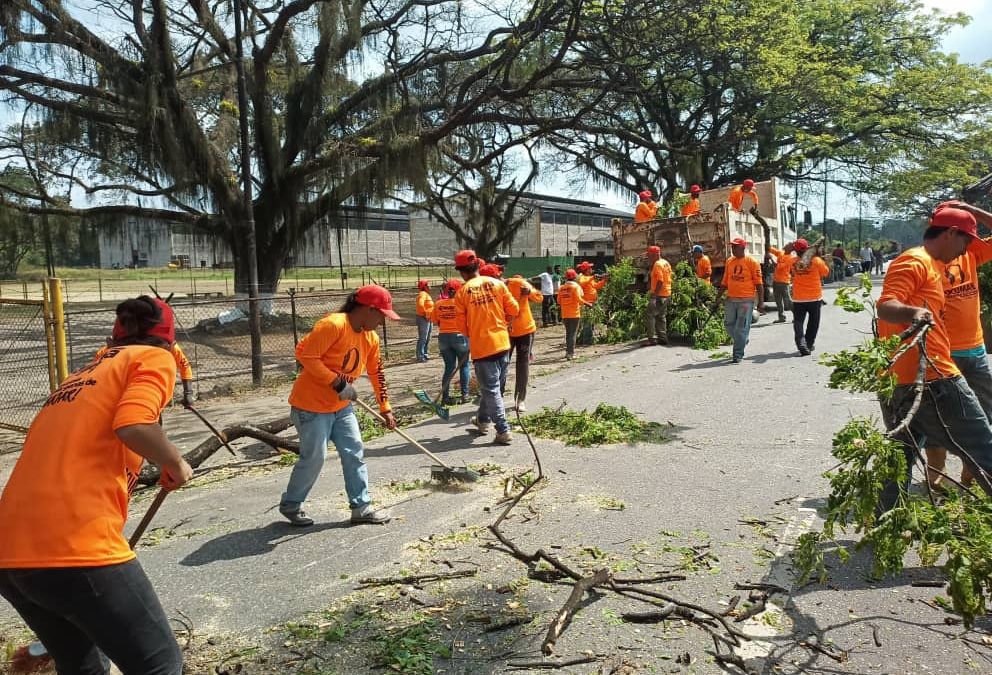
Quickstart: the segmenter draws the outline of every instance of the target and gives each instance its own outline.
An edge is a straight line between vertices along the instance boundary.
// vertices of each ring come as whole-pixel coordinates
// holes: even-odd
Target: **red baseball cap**
[[[429,288],[429,282],[426,280],[419,280],[417,286],[419,290],[428,290]]]
[[[661,253],[661,247],[656,245],[652,246],[648,246],[646,253],[649,254],[656,254],[660,255]]]
[[[450,279],[446,282],[445,286],[447,290],[450,294],[456,293],[463,285],[461,281],[457,279]]]
[[[731,241],[731,245],[734,246],[746,246],[747,242],[742,238],[736,238]]]
[[[499,279],[501,275],[501,270],[499,266],[494,264],[489,263],[481,266],[479,270],[481,275],[490,277]]]
[[[957,207],[958,202],[946,202],[938,205],[928,224],[932,227],[937,227],[953,229],[968,235],[973,239],[969,246],[969,250],[976,253],[979,248],[991,246],[992,243],[979,237],[977,229],[977,223],[974,214]]]
[[[793,244],[795,250],[800,252],[805,251],[809,248],[809,243],[803,237],[794,241]]]
[[[480,261],[473,250],[462,250],[457,252],[454,258],[454,264],[456,268],[461,267],[466,267]]]
[[[690,188],[690,193],[697,193],[701,192],[701,189],[699,185],[695,184],[693,184]]]
[[[755,182],[751,179],[745,179],[742,184],[744,188],[753,188],[755,184]]]
[[[396,320],[400,319],[399,315],[392,309],[392,298],[390,292],[382,286],[374,285],[365,285],[356,290],[354,298],[357,303],[374,308],[382,312],[386,317]]]
[[[639,198],[644,200],[652,198],[653,194],[651,190],[644,190],[640,192],[639,193]]]
[[[565,271],[565,278],[568,280],[575,280],[577,277],[577,272],[573,269],[570,268]]]
[[[578,270],[579,269],[591,269],[593,268],[593,264],[591,262],[587,261],[583,261],[577,265]]]
[[[147,330],[144,336],[129,336],[117,318],[112,329],[112,338],[118,340],[130,337],[141,337],[148,336],[157,337],[166,341],[171,345],[175,342],[175,326],[173,310],[166,302],[158,298],[152,298],[148,296],[139,296],[138,299],[150,303],[156,307],[159,315],[156,324]]]

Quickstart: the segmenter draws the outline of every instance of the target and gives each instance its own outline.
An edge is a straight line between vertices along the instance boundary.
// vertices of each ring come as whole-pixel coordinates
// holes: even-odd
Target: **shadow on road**
[[[242,558],[267,554],[273,551],[279,545],[301,537],[321,532],[325,530],[351,527],[349,520],[318,524],[306,528],[295,528],[287,522],[274,522],[257,529],[250,529],[227,533],[206,542],[198,549],[179,561],[181,565],[191,567],[200,566],[222,560],[234,560]]]

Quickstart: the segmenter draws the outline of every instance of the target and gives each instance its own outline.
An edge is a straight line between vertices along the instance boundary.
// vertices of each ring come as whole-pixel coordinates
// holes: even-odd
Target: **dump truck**
[[[731,256],[730,241],[739,236],[747,241],[747,254],[763,262],[766,244],[779,248],[796,238],[795,230],[780,211],[777,180],[773,179],[756,183],[754,188],[760,201],[756,213],[734,211],[729,205],[727,199],[732,187],[716,188],[700,193],[700,213],[689,217],[660,218],[639,223],[622,219],[614,219],[612,223],[615,257],[618,261],[627,256],[643,263],[647,246],[656,245],[661,246],[663,256],[674,266],[681,260],[691,260],[692,245],[701,245],[712,262],[714,283],[720,283],[727,258]],[[772,266],[766,265],[766,293],[770,293]],[[749,209],[752,203],[746,199],[743,208]]]

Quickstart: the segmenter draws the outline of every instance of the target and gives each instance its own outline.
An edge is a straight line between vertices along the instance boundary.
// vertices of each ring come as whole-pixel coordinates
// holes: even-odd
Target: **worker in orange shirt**
[[[830,276],[831,272],[829,265],[819,256],[813,256],[808,265],[803,263],[802,256],[809,250],[809,243],[804,239],[798,239],[793,244],[794,251],[798,256],[790,268],[793,281],[792,293],[794,333],[795,343],[800,355],[808,356],[814,348],[820,322],[823,279]]]
[[[591,306],[598,300],[599,292],[606,284],[608,280],[608,275],[594,275],[593,271],[594,267],[590,261],[584,261],[575,267],[578,274],[577,282],[582,288],[585,302]],[[584,314],[577,337],[577,345],[589,345],[593,344],[594,322],[590,316]]]
[[[507,321],[518,315],[520,310],[518,300],[514,298],[505,284],[500,280],[480,275],[478,259],[472,250],[462,250],[455,255],[454,264],[465,283],[455,296],[456,315],[460,333],[468,337],[471,356],[480,392],[480,406],[477,414],[470,422],[481,435],[488,435],[490,422],[494,424],[496,432],[495,443],[508,446],[512,441],[500,387],[505,380],[504,372],[508,367],[510,343]]]
[[[193,406],[193,397],[192,388],[193,372],[191,364],[178,342],[174,342],[170,351],[175,361],[183,390],[182,405],[188,408]],[[114,341],[113,337],[107,339],[107,345],[99,349],[94,356],[94,360],[98,359],[104,355],[110,348]]]
[[[902,442],[907,461],[902,487],[894,482],[885,485],[880,496],[880,510],[888,510],[895,504],[901,491],[908,490],[919,447],[940,446],[960,454],[962,461],[975,475],[976,480],[986,492],[992,494],[992,485],[988,477],[992,472],[992,429],[981,403],[964,378],[951,353],[951,340],[945,320],[946,300],[943,282],[946,266],[970,251],[985,259],[987,243],[978,238],[976,218],[968,209],[949,206],[935,211],[923,236],[923,245],[903,251],[888,267],[877,307],[879,337],[897,336],[914,323],[931,323],[925,342],[927,361],[925,373],[926,391],[919,396],[915,384],[919,367],[919,345],[910,349],[889,368],[898,381],[892,396],[881,404],[886,425],[890,430],[905,419],[910,409],[919,404],[905,432],[896,439]]]
[[[300,458],[293,467],[287,487],[280,500],[279,510],[293,525],[303,527],[312,525],[314,521],[301,508],[319,475],[324,462],[328,443],[333,442],[339,455],[353,524],[385,524],[392,518],[388,512],[374,509],[368,490],[368,472],[364,459],[364,447],[358,420],[352,402],[359,397],[353,382],[367,372],[386,426],[392,430],[396,425],[389,400],[377,329],[387,318],[398,320],[389,291],[378,285],[365,285],[350,294],[341,308],[319,320],[295,348],[296,359],[302,367],[290,394],[291,419],[299,434]]]
[[[693,184],[690,188],[690,200],[683,205],[680,212],[681,216],[686,217],[700,213],[700,205],[699,198],[701,191],[700,185]]]
[[[639,202],[636,209],[634,217],[634,222],[636,223],[648,221],[657,218],[658,207],[652,196],[652,190],[644,190],[639,193]]]
[[[943,320],[950,342],[951,357],[978,401],[987,419],[992,420],[992,377],[986,352],[981,317],[981,305],[978,283],[979,267],[992,260],[992,241],[985,239],[984,244],[971,247],[962,255],[945,265],[942,283],[946,301]],[[927,466],[927,478],[933,488],[944,488],[943,474],[946,466],[946,448],[928,444],[926,448]],[[986,227],[992,226],[992,214],[969,204],[954,201],[939,205],[936,210],[954,208],[971,214]],[[965,485],[973,484],[974,475],[966,463],[962,470],[960,482]]]
[[[695,263],[695,268],[696,276],[710,286],[712,282],[712,266],[710,258],[704,252],[702,245],[695,244],[692,249],[692,252]]]
[[[670,303],[672,290],[672,268],[669,262],[661,257],[661,246],[649,246],[646,252],[647,260],[650,267],[648,295],[648,302],[645,313],[647,341],[645,346],[662,345],[668,345],[667,326],[667,311]]]
[[[785,311],[790,300],[789,289],[792,277],[792,268],[798,259],[793,253],[795,244],[791,242],[785,245],[784,249],[780,249],[767,245],[767,253],[775,257],[776,262],[773,274],[773,293],[778,313],[778,317],[775,322],[782,323],[786,321]]]
[[[442,404],[451,406],[456,402],[449,396],[451,380],[458,371],[460,379],[461,403],[467,403],[469,398],[470,368],[469,363],[470,359],[468,339],[460,332],[454,298],[463,283],[459,279],[450,279],[442,287],[440,296],[433,309],[431,319],[439,328],[439,349],[444,365],[441,388],[442,392]]]
[[[745,199],[751,200],[751,205],[748,209],[748,211],[756,209],[759,203],[759,199],[754,189],[755,182],[751,179],[745,179],[741,186],[734,187],[728,196],[728,200],[734,210],[742,213]]]
[[[130,497],[145,459],[161,467],[160,485],[171,491],[191,480],[194,472],[157,422],[172,394],[177,368],[170,352],[175,336],[173,311],[163,300],[142,296],[118,304],[110,349],[67,378],[48,398],[30,426],[21,453],[0,499],[0,594],[14,607],[52,656],[58,673],[108,673],[107,657],[124,673],[155,673],[181,675],[183,657],[169,621],[152,586],[123,535]]]
[[[565,271],[565,278],[558,290],[557,299],[565,329],[566,337],[566,359],[571,361],[574,357],[575,343],[583,306],[592,306],[589,302],[585,300],[582,288],[577,281],[578,273],[570,268]]]
[[[753,310],[757,298],[757,311],[764,313],[762,276],[760,263],[746,254],[746,241],[740,237],[731,241],[732,256],[727,260],[721,286],[726,292],[724,323],[727,331],[733,339],[732,363],[739,364],[743,358],[745,348],[748,342]]]
[[[416,354],[417,362],[426,362],[428,358],[428,348],[433,326],[430,317],[434,307],[434,302],[431,295],[428,281],[421,279],[418,283],[418,294],[416,304],[416,321],[418,332],[417,350]]]
[[[544,296],[519,274],[506,281],[508,289],[519,305],[519,313],[509,322],[509,333],[511,342],[510,353],[511,358],[515,355],[516,360],[514,397],[516,410],[521,413],[526,412],[525,401],[529,376],[529,366],[533,345],[533,340],[537,327],[529,303],[541,303]]]

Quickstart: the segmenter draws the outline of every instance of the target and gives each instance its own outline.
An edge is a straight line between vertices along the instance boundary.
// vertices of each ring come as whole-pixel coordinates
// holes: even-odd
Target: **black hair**
[[[148,332],[162,320],[162,311],[152,298],[146,295],[126,300],[118,304],[115,310],[117,321],[124,333],[123,337],[110,339],[112,346],[143,345],[171,347],[167,341],[157,336],[149,336]]]
[[[929,226],[924,233],[923,238],[925,240],[930,240],[938,238],[943,233],[953,228],[934,226]],[[969,236],[965,233],[957,230],[958,234],[965,236]]]
[[[468,273],[473,274],[477,273],[479,269],[479,263],[477,260],[467,265],[459,266],[455,267],[456,271],[460,272],[464,272]]]
[[[347,297],[345,301],[338,310],[338,313],[348,313],[362,305],[356,300],[357,291],[352,291]]]

